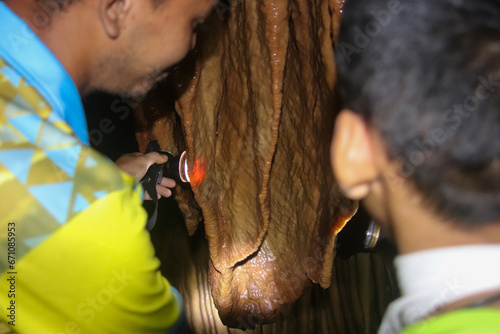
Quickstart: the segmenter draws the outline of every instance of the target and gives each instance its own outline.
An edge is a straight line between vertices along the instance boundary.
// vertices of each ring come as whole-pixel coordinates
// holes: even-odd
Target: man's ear
[[[99,0],[99,16],[101,24],[107,36],[112,39],[116,39],[120,36],[122,29],[124,25],[124,20],[127,16],[130,9],[131,1],[129,0]]]
[[[370,193],[373,181],[374,183],[378,176],[378,171],[374,157],[374,151],[369,130],[365,121],[361,116],[350,110],[342,110],[336,120],[335,130],[331,145],[331,162],[335,176],[340,187],[344,194],[349,198],[355,200],[360,200],[366,197]]]

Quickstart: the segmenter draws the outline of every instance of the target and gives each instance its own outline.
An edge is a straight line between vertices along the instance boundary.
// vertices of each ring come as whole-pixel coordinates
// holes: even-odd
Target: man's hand
[[[142,179],[151,165],[155,164],[162,164],[168,161],[168,156],[156,152],[152,152],[145,154],[137,152],[123,155],[115,161],[116,165],[123,171],[132,176],[138,181]],[[161,183],[156,186],[158,197],[169,197],[173,194],[169,188],[174,188],[176,184],[174,180],[163,177]],[[145,200],[151,200],[149,194],[145,192]]]

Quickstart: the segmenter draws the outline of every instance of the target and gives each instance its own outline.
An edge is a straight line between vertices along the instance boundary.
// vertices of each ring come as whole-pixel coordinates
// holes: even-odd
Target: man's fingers
[[[173,188],[176,186],[176,182],[174,180],[167,178],[162,178],[162,179],[161,183],[156,185],[156,189],[159,200],[162,197],[168,197],[172,196],[172,191],[168,188]],[[144,200],[151,200],[151,198],[147,192],[145,192],[144,196]]]
[[[126,158],[133,158],[143,156],[144,154],[140,152],[134,152],[132,153],[127,153],[120,156],[121,159]]]
[[[143,155],[144,158],[148,161],[148,165],[150,166],[154,164],[162,164],[168,161],[168,156],[157,152],[151,152]]]
[[[176,182],[173,180],[169,178],[163,177],[160,183],[160,185],[166,187],[170,188],[174,188],[176,186]]]
[[[172,194],[171,190],[168,188],[164,187],[160,185],[157,185],[156,189],[160,199],[160,196],[167,197],[167,198],[171,196]]]

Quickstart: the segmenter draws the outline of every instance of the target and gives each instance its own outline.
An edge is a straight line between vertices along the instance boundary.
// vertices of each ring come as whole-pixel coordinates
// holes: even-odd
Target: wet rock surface
[[[178,187],[175,195],[189,234],[198,237],[199,246],[183,239],[183,246],[173,250],[171,236],[165,238],[166,247],[157,239],[157,246],[185,257],[181,276],[171,270],[167,259],[163,272],[180,287],[187,304],[191,325],[198,334],[209,328],[222,328],[214,307],[225,324],[234,328],[263,330],[292,333],[334,333],[329,328],[337,330],[341,333],[372,332],[380,319],[380,312],[392,297],[391,293],[373,305],[373,292],[360,298],[358,289],[379,288],[391,281],[383,261],[365,254],[334,264],[336,236],[355,212],[358,204],[344,199],[334,181],[329,160],[329,147],[336,112],[334,50],[340,15],[341,0],[256,0],[219,3],[200,35],[200,45],[188,59],[172,70],[169,80],[158,87],[141,103],[137,113],[140,127],[136,138],[143,149],[150,139],[157,139],[162,147],[177,154],[187,149],[192,182],[190,190]],[[311,332],[300,321],[310,322],[319,329]],[[273,327],[259,327],[264,323],[278,321]],[[296,304],[281,306],[295,301],[306,292]],[[199,222],[203,222],[202,232],[197,231]],[[371,283],[369,274],[379,279]],[[200,232],[208,241],[200,241]],[[173,257],[171,252],[159,258]],[[177,90],[178,95],[167,93]]]

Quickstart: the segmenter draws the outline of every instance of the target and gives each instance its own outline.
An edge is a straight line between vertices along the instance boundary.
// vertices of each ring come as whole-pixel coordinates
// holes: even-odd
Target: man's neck
[[[496,223],[480,227],[467,229],[461,227],[457,222],[449,222],[430,218],[426,221],[426,217],[422,217],[416,221],[412,222],[408,221],[396,223],[394,229],[398,247],[401,254],[407,254],[415,252],[448,247],[453,247],[471,245],[494,244],[500,245],[500,224]]]
[[[413,190],[413,186],[409,184],[408,180],[394,188],[388,193],[390,197],[388,201],[390,216],[390,225],[393,231],[395,240],[400,254],[407,254],[415,252],[448,247],[488,244],[496,244],[500,245],[500,222],[495,222],[471,228],[465,228],[458,222],[442,218],[433,211],[417,191]]]
[[[494,289],[487,291],[470,296],[449,304],[439,309],[432,315],[436,315],[449,312],[460,309],[476,307],[486,307],[491,308],[500,309],[500,289]]]

